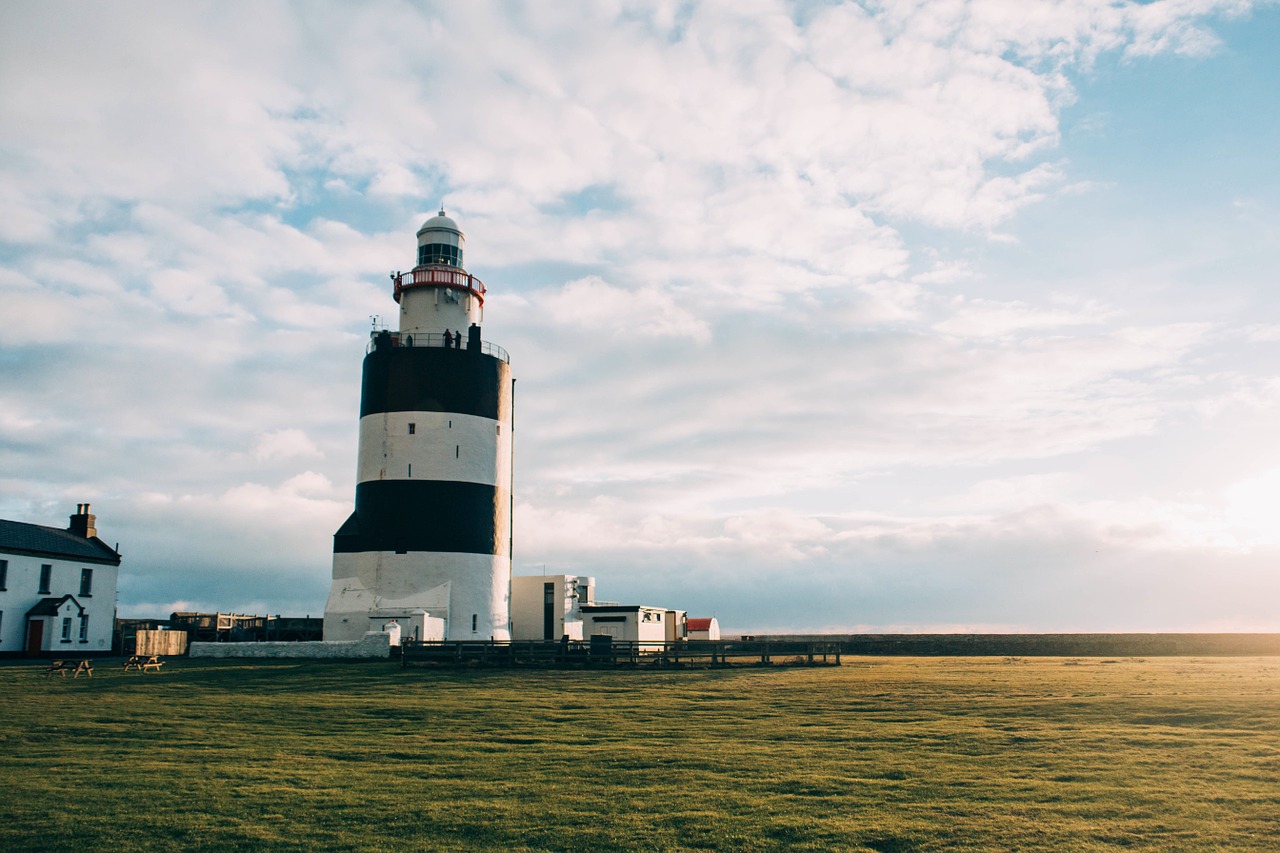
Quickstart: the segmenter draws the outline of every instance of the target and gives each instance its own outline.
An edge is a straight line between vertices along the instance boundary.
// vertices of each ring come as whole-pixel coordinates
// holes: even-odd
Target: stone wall
[[[390,634],[382,632],[368,632],[362,639],[351,641],[259,642],[190,642],[189,647],[189,658],[294,658],[317,659],[385,659],[390,657]]]

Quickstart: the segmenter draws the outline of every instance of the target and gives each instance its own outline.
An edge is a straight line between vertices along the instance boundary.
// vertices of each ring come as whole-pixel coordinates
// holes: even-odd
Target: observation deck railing
[[[382,346],[394,348],[445,348],[482,353],[497,358],[505,363],[510,363],[509,355],[505,349],[491,342],[479,341],[478,348],[472,346],[470,341],[464,337],[459,341],[459,333],[452,336],[454,343],[446,345],[443,333],[411,333],[393,332],[386,330],[374,330],[371,334],[370,341],[366,349],[367,354]]]
[[[426,265],[407,272],[398,272],[392,275],[395,302],[400,303],[403,291],[415,288],[431,286],[463,291],[475,296],[483,306],[486,289],[481,280],[459,268],[446,265]]]

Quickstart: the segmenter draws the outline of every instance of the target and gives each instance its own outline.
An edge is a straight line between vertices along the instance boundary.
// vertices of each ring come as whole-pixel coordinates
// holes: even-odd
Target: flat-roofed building
[[[566,635],[571,640],[584,640],[581,606],[594,604],[595,582],[594,577],[562,575],[546,576],[520,576],[512,578],[511,613],[513,640],[559,640]]]
[[[596,604],[581,606],[584,636],[608,635],[618,642],[640,643],[642,648],[647,646],[659,650],[667,641],[666,621],[668,608],[639,605],[607,604]]]

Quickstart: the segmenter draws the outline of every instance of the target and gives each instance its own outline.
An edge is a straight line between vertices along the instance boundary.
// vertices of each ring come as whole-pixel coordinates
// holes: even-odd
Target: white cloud
[[[1015,332],[1036,330],[1059,329],[1083,325],[1097,325],[1115,315],[1114,311],[1095,303],[1091,303],[1073,308],[1040,308],[1021,301],[1002,302],[984,299],[967,299],[961,296],[951,300],[949,317],[935,325],[936,330],[945,334],[974,338],[1001,338]]]
[[[11,5],[0,16],[0,265],[0,507],[6,517],[59,516],[90,492],[130,557],[122,607],[238,606],[323,599],[331,533],[351,509],[360,364],[370,314],[393,315],[385,272],[412,264],[415,227],[443,201],[468,231],[468,264],[490,284],[485,336],[511,350],[520,384],[518,552],[536,560],[630,566],[689,595],[714,585],[759,623],[856,624],[858,614],[758,610],[784,575],[883,606],[882,624],[1045,624],[1034,595],[1053,598],[1050,581],[1027,585],[1024,599],[999,591],[1022,559],[1052,563],[1063,549],[1088,561],[1099,543],[1127,555],[1185,546],[1250,561],[1267,546],[1251,485],[1201,484],[1204,496],[1099,496],[1085,467],[1125,446],[1266,419],[1277,399],[1274,379],[1255,358],[1275,337],[1276,318],[1223,298],[1210,315],[1177,302],[1149,307],[1138,294],[1176,291],[1180,254],[1142,280],[1109,269],[1104,246],[1080,245],[1108,274],[1096,285],[1059,268],[1063,258],[1024,258],[1027,214],[1127,190],[1124,172],[1100,181],[1062,151],[1074,79],[1103,56],[1210,55],[1214,19],[1245,12],[1243,2],[1012,2],[793,5],[759,3],[389,6],[256,7]],[[1129,117],[1117,101],[1092,144],[1106,146]],[[948,614],[929,582],[973,610]],[[898,609],[894,594],[918,603],[920,616]]]
[[[254,457],[259,460],[301,458],[316,458],[324,456],[303,430],[295,428],[286,428],[260,434],[257,439],[254,450]]]
[[[635,336],[655,338],[678,337],[705,344],[710,336],[709,325],[679,306],[673,296],[657,288],[630,291],[610,285],[596,276],[570,282],[555,290],[533,295],[533,301],[540,311],[540,319],[551,325],[565,325],[581,330],[618,336]]]

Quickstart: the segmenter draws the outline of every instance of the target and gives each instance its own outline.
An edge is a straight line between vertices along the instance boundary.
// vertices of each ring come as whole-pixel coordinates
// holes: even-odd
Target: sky
[[[725,632],[1280,631],[1280,168],[1280,5],[1246,0],[833,2],[101,3],[10,0],[0,6],[0,517],[62,527],[78,502],[92,502],[101,538],[121,549],[120,616],[164,616],[175,610],[321,615],[330,582],[332,535],[353,508],[361,364],[373,318],[396,325],[388,272],[414,265],[417,227],[443,205],[466,234],[466,267],[487,284],[484,337],[509,351],[516,380],[515,574],[593,574],[599,597],[717,616]]]

